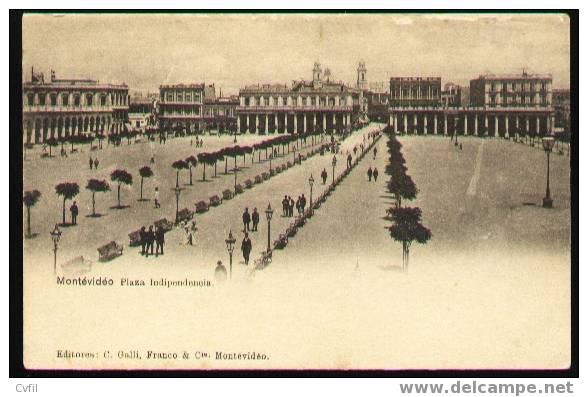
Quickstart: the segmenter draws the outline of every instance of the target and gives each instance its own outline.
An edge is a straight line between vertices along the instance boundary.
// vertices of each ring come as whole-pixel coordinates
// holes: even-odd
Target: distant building
[[[324,71],[319,63],[314,64],[312,81],[294,81],[291,86],[280,84],[260,84],[244,87],[239,92],[239,105],[237,109],[237,123],[239,132],[264,133],[282,132],[293,133],[303,133],[309,131],[340,131],[346,128],[350,128],[353,122],[359,121],[364,100],[362,90],[350,87],[341,82],[335,82],[328,67]]]
[[[361,90],[368,90],[367,71],[365,64],[365,62],[360,62],[357,71],[357,83],[356,87]]]
[[[384,122],[387,121],[388,110],[389,106],[389,96],[387,93],[367,91],[364,95],[367,101],[367,113],[369,120],[374,121],[380,121]]]
[[[443,89],[441,92],[441,102],[443,107],[462,107],[462,90],[460,86],[456,84],[450,82],[445,84]]]
[[[569,131],[570,125],[570,89],[555,89],[552,94],[552,98],[554,111],[554,122],[556,127],[565,131]]]
[[[144,132],[147,126],[151,126],[155,125],[157,113],[157,101],[151,97],[144,97],[131,97],[129,104],[129,123],[132,129]]]
[[[123,131],[128,121],[128,86],[124,83],[119,85],[106,83],[101,83],[97,80],[85,79],[57,79],[53,70],[49,81],[45,81],[43,74],[31,71],[31,81],[23,83],[23,142],[28,143],[42,143],[51,138],[61,138],[83,134],[100,134],[117,133]]]
[[[161,128],[168,129],[172,129],[179,128],[184,129],[188,132],[193,132],[202,130],[204,120],[203,111],[205,84],[161,84],[160,89],[159,115],[159,124]]]
[[[237,125],[237,115],[236,110],[239,103],[239,96],[222,96],[222,91],[218,97],[213,84],[205,91],[204,106],[204,120],[206,129],[212,129],[221,132],[230,131],[236,129]]]
[[[437,107],[441,105],[441,77],[392,77],[390,80],[390,105],[394,107]]]
[[[519,75],[498,75],[490,74],[482,75],[477,78],[470,81],[470,105],[474,107],[495,108],[539,108],[550,109],[552,106],[552,78],[550,74],[528,74],[524,72]]]

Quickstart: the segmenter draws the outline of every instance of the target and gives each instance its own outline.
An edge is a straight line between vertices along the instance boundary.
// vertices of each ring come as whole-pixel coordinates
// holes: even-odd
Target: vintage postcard
[[[168,13],[72,13],[24,13],[22,20],[22,141],[23,365],[28,369],[73,370],[401,370],[567,369],[571,363],[571,202],[570,183],[573,124],[570,101],[570,19],[566,13],[397,13]]]

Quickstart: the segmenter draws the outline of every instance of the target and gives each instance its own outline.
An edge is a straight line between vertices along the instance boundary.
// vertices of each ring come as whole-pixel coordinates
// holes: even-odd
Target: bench
[[[193,218],[194,212],[190,211],[188,208],[184,208],[184,209],[179,210],[177,216],[177,222],[179,223],[190,220]]]
[[[141,241],[140,230],[136,230],[128,234],[129,240],[129,246],[133,247],[141,244]]]
[[[196,210],[195,212],[200,214],[205,212],[209,210],[208,204],[204,201],[198,201],[195,206]]]
[[[274,247],[274,249],[281,249],[285,248],[288,242],[288,236],[284,234],[280,234],[278,240],[274,241],[273,245]]]
[[[253,187],[253,182],[249,179],[248,179],[244,181],[245,188],[250,189]]]
[[[232,199],[234,195],[232,191],[227,189],[222,192],[222,195],[224,200],[228,200]]]
[[[255,269],[263,269],[269,265],[272,261],[272,252],[271,250],[269,251],[265,251],[263,252],[261,257],[255,260],[254,263]]]
[[[157,228],[161,228],[165,231],[164,232],[170,231],[173,227],[173,223],[169,221],[165,218],[163,218],[159,220],[154,222],[154,225],[157,230]]]
[[[112,241],[107,244],[103,246],[98,248],[99,257],[99,261],[103,262],[112,260],[117,257],[122,255],[123,251],[123,246],[119,245],[114,241]]]
[[[219,206],[222,202],[222,201],[218,195],[214,195],[209,198],[210,206]]]

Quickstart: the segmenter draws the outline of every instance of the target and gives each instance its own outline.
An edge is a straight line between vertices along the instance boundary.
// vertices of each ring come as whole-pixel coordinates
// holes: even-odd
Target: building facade
[[[359,119],[363,102],[363,92],[358,89],[349,87],[343,83],[333,81],[329,68],[322,71],[320,64],[315,63],[313,70],[313,81],[294,81],[291,86],[276,84],[261,84],[245,87],[239,91],[239,105],[237,109],[237,129],[242,133],[246,132],[255,133],[301,133],[314,131],[335,132],[348,128]]]
[[[158,116],[160,128],[171,130],[178,128],[183,129],[189,132],[201,131],[203,129],[204,117],[203,112],[205,84],[162,84],[160,88],[159,115]]]
[[[394,107],[437,107],[441,105],[441,77],[392,77],[390,80],[390,105]]]
[[[31,81],[23,83],[23,141],[28,144],[43,143],[50,138],[58,139],[83,134],[100,134],[117,133],[123,131],[128,121],[128,109],[129,105],[128,88],[126,84],[103,84],[96,80],[86,79],[57,79],[53,70],[49,81],[45,82],[43,74],[31,71]]]
[[[139,131],[144,132],[146,127],[150,126],[154,126],[157,114],[157,100],[149,97],[131,97],[129,104],[129,111],[128,115],[130,128]]]
[[[204,107],[204,115],[205,129],[217,130],[219,132],[236,131],[237,123],[237,108],[239,104],[239,97],[234,95],[226,97],[221,96],[217,97],[215,96],[211,98],[205,96]]]
[[[570,89],[557,89],[553,91],[552,97],[554,112],[554,121],[555,127],[561,130],[565,131],[569,131],[570,125]]]
[[[460,86],[456,84],[452,83],[446,83],[441,93],[441,103],[443,107],[453,107],[453,108],[462,106],[462,90]]]
[[[481,135],[487,136],[508,137],[518,134],[552,135],[554,126],[550,75],[529,75],[525,73],[517,76],[513,75],[504,76],[484,75],[470,82],[470,105],[466,107],[424,106],[390,106],[388,125],[397,133]]]

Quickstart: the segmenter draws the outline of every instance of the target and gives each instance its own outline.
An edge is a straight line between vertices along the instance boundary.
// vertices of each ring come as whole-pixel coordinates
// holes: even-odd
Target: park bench
[[[164,232],[170,231],[173,227],[173,223],[169,221],[165,218],[163,218],[159,220],[154,222],[155,229],[160,228],[164,230]]]
[[[244,181],[245,188],[250,189],[253,187],[253,182],[249,179],[248,179]]]
[[[288,242],[288,236],[284,234],[280,234],[278,239],[273,243],[274,249],[281,249],[285,248]]]
[[[288,237],[292,237],[296,235],[297,231],[297,227],[294,226],[294,224],[292,224],[286,229],[286,233],[285,233]]]
[[[129,240],[129,246],[133,247],[136,246],[140,245],[141,243],[140,229],[138,230],[136,230],[128,234]]]
[[[222,192],[222,195],[224,200],[228,200],[232,199],[234,195],[232,191],[227,189]]]
[[[263,180],[268,180],[270,177],[269,173],[267,172],[263,172],[262,175]]]
[[[235,187],[235,194],[239,194],[243,193],[244,190],[242,185],[241,184],[237,184]]]
[[[189,210],[188,208],[184,208],[184,209],[179,210],[177,216],[177,222],[179,223],[187,221],[192,219],[194,214],[194,212]]]
[[[109,261],[117,257],[122,255],[123,251],[123,246],[117,244],[115,241],[112,241],[107,244],[102,246],[97,249],[99,254],[99,260],[102,262]]]
[[[222,202],[222,200],[218,195],[214,195],[209,198],[210,206],[219,206]]]
[[[200,201],[195,204],[195,212],[200,214],[205,212],[208,211],[209,207],[207,203],[204,201]]]
[[[270,170],[270,176],[272,176],[276,175],[278,171],[277,172],[277,168],[274,168]]]

